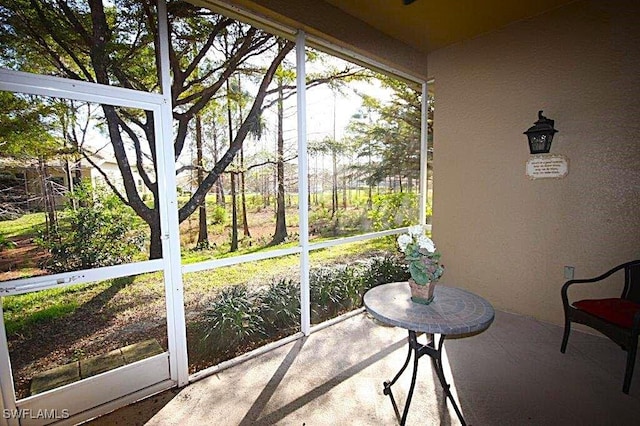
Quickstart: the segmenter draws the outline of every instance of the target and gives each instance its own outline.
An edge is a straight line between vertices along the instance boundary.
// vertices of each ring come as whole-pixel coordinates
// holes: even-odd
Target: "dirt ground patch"
[[[118,348],[147,339],[156,339],[166,351],[167,348],[166,311],[164,298],[155,295],[147,300],[133,299],[121,291],[125,285],[113,284],[67,315],[48,321],[27,326],[18,333],[8,336],[8,342],[17,398],[29,397],[30,381],[34,374],[81,359],[103,354]],[[46,251],[36,245],[32,238],[15,239],[16,248],[0,252],[0,282],[27,276],[43,275],[48,273],[40,267],[47,257]],[[264,209],[257,213],[252,213],[249,219],[251,239],[244,238],[241,226],[239,234],[242,246],[262,247],[270,242],[274,232],[273,218],[275,213],[270,209]],[[203,302],[213,296],[214,292],[208,294],[185,294],[185,308],[188,321],[197,319],[207,304]],[[188,220],[181,224],[181,241],[184,249],[194,248],[197,238],[197,220]],[[221,232],[209,234],[210,242],[218,248],[228,244],[231,231],[228,226]],[[299,227],[287,226],[290,238],[298,240]],[[200,361],[194,355],[192,372],[204,366],[209,361]]]
[[[36,245],[32,238],[28,237],[11,239],[17,246],[11,249],[7,249],[0,251],[0,281],[6,281],[19,278],[26,276],[37,276],[46,274],[45,270],[41,269],[41,266],[48,256],[46,250]]]

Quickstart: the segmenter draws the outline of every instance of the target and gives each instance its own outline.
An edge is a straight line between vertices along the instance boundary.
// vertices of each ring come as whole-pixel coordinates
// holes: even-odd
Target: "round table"
[[[450,400],[462,424],[466,423],[445,379],[441,359],[442,349],[446,335],[462,336],[479,333],[487,329],[493,321],[495,313],[491,304],[481,297],[468,291],[443,285],[436,285],[433,302],[427,305],[412,302],[408,282],[397,282],[373,287],[364,296],[364,304],[368,312],[382,323],[407,329],[409,333],[408,341],[409,349],[404,365],[392,380],[384,383],[384,394],[389,395],[400,424],[405,424],[415,384],[419,358],[426,354],[431,357],[438,377],[446,395]],[[414,354],[413,372],[411,384],[403,412],[401,417],[390,387],[397,381],[408,365],[412,354]],[[426,333],[428,343],[422,344],[417,341],[417,333]],[[435,335],[440,335],[437,344]]]

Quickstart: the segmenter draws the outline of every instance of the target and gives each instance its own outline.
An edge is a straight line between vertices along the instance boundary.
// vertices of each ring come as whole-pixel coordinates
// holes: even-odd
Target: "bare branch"
[[[265,161],[260,163],[252,164],[251,166],[247,166],[245,171],[253,170],[252,169],[260,167],[267,165],[274,165],[278,164],[278,161],[272,160],[267,160]],[[283,159],[282,161],[286,163],[299,157],[296,155],[291,157]]]
[[[139,174],[143,180],[145,184],[152,192],[157,191],[157,183],[152,182],[145,169],[143,163],[143,157],[142,150],[139,138],[136,134],[125,121],[118,117],[118,121],[120,126],[127,134],[134,144],[135,151],[136,157],[136,168]]]
[[[246,118],[238,130],[233,141],[228,149],[210,172],[190,199],[179,211],[179,221],[181,222],[191,215],[196,208],[202,204],[207,193],[222,173],[233,160],[233,159],[242,146],[245,139],[251,129],[253,128],[261,110],[261,106],[265,98],[267,89],[270,84],[277,69],[284,58],[295,46],[293,42],[287,41],[275,57],[264,75],[251,108]]]
[[[321,85],[351,77],[360,76],[362,75],[362,69],[352,71],[348,68],[343,71],[334,75],[312,79],[307,81],[306,88],[310,89]],[[283,85],[282,88],[287,92],[282,96],[282,100],[285,100],[295,95],[297,87],[294,85]],[[263,109],[269,109],[279,101],[276,99],[263,105]],[[272,89],[267,92],[268,95],[274,94],[278,89]]]

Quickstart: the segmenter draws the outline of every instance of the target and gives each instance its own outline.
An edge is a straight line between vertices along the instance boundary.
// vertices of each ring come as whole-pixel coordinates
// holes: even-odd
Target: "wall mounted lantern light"
[[[552,141],[555,133],[558,132],[554,127],[554,121],[542,116],[542,110],[538,112],[538,121],[536,121],[534,125],[524,132],[528,138],[529,148],[531,154],[549,153]]]

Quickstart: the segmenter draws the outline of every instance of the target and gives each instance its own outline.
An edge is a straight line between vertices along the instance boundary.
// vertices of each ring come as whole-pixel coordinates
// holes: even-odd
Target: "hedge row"
[[[190,358],[199,364],[203,363],[213,365],[238,355],[250,349],[299,331],[300,315],[300,283],[290,279],[282,279],[261,287],[249,287],[245,285],[237,285],[226,287],[212,300],[199,321],[193,324],[190,331],[191,350],[199,353],[190,353]],[[403,261],[396,256],[380,256],[346,265],[324,266],[310,270],[311,323],[316,324],[362,306],[363,295],[368,289],[384,283],[407,280],[409,276],[407,268]]]

